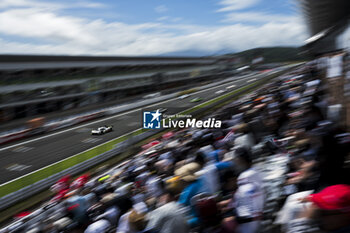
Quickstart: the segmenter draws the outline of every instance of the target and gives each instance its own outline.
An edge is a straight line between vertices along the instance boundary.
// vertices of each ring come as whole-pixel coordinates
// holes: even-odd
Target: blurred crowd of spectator
[[[303,232],[350,232],[350,192],[348,167],[346,162],[349,150],[349,135],[339,126],[339,113],[329,106],[329,98],[326,91],[326,85],[320,80],[316,71],[311,65],[306,65],[291,73],[282,76],[257,91],[243,97],[215,113],[215,118],[223,121],[222,129],[184,129],[168,132],[158,139],[142,147],[141,151],[130,159],[97,177],[82,176],[72,181],[70,176],[61,178],[51,189],[56,194],[49,203],[27,216],[18,216],[20,220],[8,227],[4,232],[72,232],[101,233],[106,232],[129,233],[147,232],[152,233],[177,233],[200,232],[216,233]]]

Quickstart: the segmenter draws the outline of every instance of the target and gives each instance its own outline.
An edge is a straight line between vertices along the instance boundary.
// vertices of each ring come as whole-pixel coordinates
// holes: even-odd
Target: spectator
[[[237,125],[235,128],[235,132],[238,134],[234,142],[235,147],[245,147],[245,148],[250,150],[254,145],[254,139],[252,135],[248,132],[248,125],[244,123],[243,124]]]
[[[129,215],[128,217],[128,221],[130,229],[130,231],[128,232],[142,233],[151,232],[147,230],[146,229],[147,222],[145,217],[145,213],[140,213],[135,210],[132,210]]]
[[[111,225],[108,220],[104,219],[100,219],[93,223],[88,226],[84,233],[107,233]]]
[[[211,194],[216,194],[219,192],[220,188],[220,179],[217,167],[216,166],[214,161],[210,160],[207,163],[205,156],[202,152],[198,152],[195,159],[196,162],[202,166],[201,170],[196,173],[201,181],[203,186],[203,188],[202,192],[207,192]]]
[[[303,199],[303,201],[308,201],[312,204],[307,208],[299,215],[297,219],[291,221],[288,229],[288,233],[305,232],[318,232],[321,230],[325,232],[342,233],[350,232],[350,186],[341,184],[337,185],[330,186],[317,193],[309,195],[308,197]]]
[[[179,203],[183,205],[190,208],[190,214],[191,218],[188,223],[191,226],[195,226],[199,224],[199,220],[195,209],[191,204],[191,199],[196,195],[202,192],[203,188],[204,188],[203,185],[202,180],[195,174],[200,170],[201,166],[197,163],[193,162],[183,166],[175,171],[175,175],[179,176],[184,183],[184,189],[181,193],[179,199]]]
[[[149,220],[148,224],[147,229],[152,229],[159,233],[188,233],[189,231],[184,213],[181,210],[181,205],[177,201],[177,193],[170,189],[167,189],[161,197],[158,203],[158,208],[153,211],[149,214]]]
[[[263,209],[264,203],[264,195],[261,176],[252,166],[251,156],[248,150],[244,148],[237,148],[235,152],[235,160],[238,168],[240,169],[241,173],[238,177],[238,187],[234,197],[235,205],[235,209],[237,216],[237,221],[239,224],[239,232],[246,233],[254,233],[258,231],[259,226],[262,216]]]
[[[136,233],[142,230],[144,230],[140,228],[146,224],[142,221],[144,221],[144,217],[143,217],[148,210],[148,209],[145,203],[138,203],[134,205],[127,212],[121,216],[118,224],[117,233]]]

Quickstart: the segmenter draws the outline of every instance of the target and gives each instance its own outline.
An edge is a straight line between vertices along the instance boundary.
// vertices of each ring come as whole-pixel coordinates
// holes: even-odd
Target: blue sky
[[[150,0],[63,0],[59,1],[25,0],[0,0],[0,54],[60,54],[83,55],[156,55],[176,53],[189,55],[189,51],[194,51],[199,54],[208,55],[224,52],[236,52],[251,48],[266,46],[300,46],[307,37],[304,24],[295,0]]]

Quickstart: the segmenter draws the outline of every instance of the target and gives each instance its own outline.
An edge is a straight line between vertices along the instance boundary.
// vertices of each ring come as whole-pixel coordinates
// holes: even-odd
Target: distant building
[[[94,104],[111,102],[127,96],[179,87],[193,82],[197,82],[212,78],[217,69],[216,58],[206,57],[202,58],[194,57],[94,57],[72,56],[18,56],[2,55],[0,59],[0,122],[20,118],[38,115],[50,112],[85,106]]]

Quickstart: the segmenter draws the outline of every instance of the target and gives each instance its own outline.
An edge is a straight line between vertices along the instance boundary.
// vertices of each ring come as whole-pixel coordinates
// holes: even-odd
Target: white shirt
[[[129,224],[128,218],[131,212],[130,210],[129,212],[128,212],[124,214],[120,217],[116,233],[131,233],[130,227]]]
[[[155,176],[152,176],[146,181],[146,185],[147,195],[151,197],[157,197],[161,195],[162,194],[162,190],[160,186],[160,180],[159,178]]]
[[[235,194],[235,200],[236,212],[239,217],[246,218],[253,218],[261,216],[263,211],[264,201],[264,195],[262,190],[262,186],[257,172],[252,169],[248,169],[248,170],[242,173],[238,178],[238,188]],[[238,228],[238,232],[243,233],[259,233],[259,226],[260,220],[256,220],[245,223],[239,224]]]
[[[105,219],[101,219],[89,225],[87,229],[83,232],[86,233],[101,233],[106,232],[106,230],[110,227],[110,223],[106,220]]]
[[[203,188],[206,189],[201,191],[206,192],[213,194],[217,193],[219,191],[220,187],[220,183],[218,171],[216,166],[212,163],[208,163],[204,168],[197,173],[200,177],[203,183]]]
[[[198,150],[205,153],[209,153],[213,151],[214,151],[214,149],[212,145],[209,145],[202,147]]]
[[[249,183],[254,183],[258,186],[262,188],[263,187],[263,183],[262,174],[261,174],[252,167],[244,171],[238,176],[238,181],[237,179],[238,184]]]
[[[111,207],[109,208],[102,214],[97,217],[100,218],[104,218],[108,219],[108,220],[112,225],[116,226],[117,222],[117,216],[119,215],[120,211],[118,208],[114,207]]]
[[[173,201],[162,206],[149,213],[148,218],[149,216],[149,221],[147,227],[145,228],[149,229],[153,229],[160,233],[187,233],[189,232],[185,217],[181,211],[181,206],[177,203]]]
[[[132,195],[132,200],[134,204],[141,203],[139,202],[144,202],[145,198],[145,195],[141,193],[139,193],[137,194],[133,196]]]
[[[235,194],[235,201],[236,209],[238,216],[243,217],[256,217],[260,216],[263,211],[264,203],[264,196],[262,179],[260,174],[252,168],[250,168],[243,172],[239,175],[237,183],[238,183],[238,188]]]
[[[254,145],[254,140],[251,134],[244,134],[242,135],[237,137],[234,141],[235,148],[236,147],[244,147],[248,149],[251,149]]]

